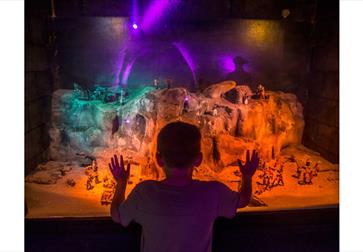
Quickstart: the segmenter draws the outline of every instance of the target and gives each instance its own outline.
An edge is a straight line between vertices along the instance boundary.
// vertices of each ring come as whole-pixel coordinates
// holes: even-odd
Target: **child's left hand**
[[[129,178],[130,174],[130,163],[127,164],[127,168],[125,169],[123,157],[124,156],[120,155],[120,164],[116,155],[113,155],[115,156],[111,158],[111,163],[108,164],[111,172],[116,182],[127,182]]]

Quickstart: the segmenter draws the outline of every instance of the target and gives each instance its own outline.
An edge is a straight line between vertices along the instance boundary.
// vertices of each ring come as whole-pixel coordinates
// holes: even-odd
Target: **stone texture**
[[[236,87],[236,85],[237,85],[235,81],[224,81],[224,82],[211,85],[204,90],[203,91],[203,95],[204,95],[209,98],[219,98],[224,94],[232,89]]]

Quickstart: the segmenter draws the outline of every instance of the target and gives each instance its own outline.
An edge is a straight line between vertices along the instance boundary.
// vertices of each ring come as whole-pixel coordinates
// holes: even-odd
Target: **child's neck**
[[[192,168],[182,169],[172,168],[167,170],[170,171],[166,173],[166,179],[161,182],[164,184],[175,186],[186,186],[192,183]]]

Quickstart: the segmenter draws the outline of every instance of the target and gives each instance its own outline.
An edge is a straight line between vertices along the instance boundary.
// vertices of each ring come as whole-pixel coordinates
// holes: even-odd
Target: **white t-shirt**
[[[159,182],[149,180],[138,184],[123,203],[118,207],[122,225],[127,226],[132,220],[140,224],[142,228],[141,251],[152,252],[152,251],[163,252],[207,252],[211,251],[213,225],[216,218],[220,216],[231,218],[235,216],[239,201],[239,194],[231,190],[222,183],[214,181],[208,182],[195,180],[188,186],[181,187],[166,185]]]

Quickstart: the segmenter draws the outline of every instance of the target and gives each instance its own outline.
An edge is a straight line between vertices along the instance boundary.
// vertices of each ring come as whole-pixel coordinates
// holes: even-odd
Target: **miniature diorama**
[[[259,167],[253,179],[253,196],[249,206],[240,211],[274,210],[335,205],[339,203],[338,193],[339,167],[301,144],[304,127],[303,107],[294,94],[277,91],[268,91],[261,83],[253,92],[248,85],[239,85],[234,81],[226,81],[210,85],[200,92],[192,92],[185,88],[172,86],[172,81],[168,79],[165,86],[161,85],[159,79],[155,78],[150,85],[132,88],[96,86],[88,90],[75,84],[73,90],[63,89],[56,90],[52,97],[51,123],[50,161],[40,165],[26,177],[26,199],[29,210],[28,217],[71,216],[109,216],[109,208],[115,189],[115,183],[107,165],[112,155],[123,155],[131,167],[130,180],[127,185],[126,196],[142,180],[162,180],[165,176],[155,159],[156,149],[156,138],[159,131],[167,123],[179,120],[196,125],[201,130],[203,161],[202,165],[194,170],[193,177],[200,180],[218,180],[237,192],[241,186],[241,176],[236,159],[244,157],[247,150],[257,149],[261,158]]]
[[[165,174],[156,161],[156,141],[159,131],[170,122],[180,121],[196,125],[201,133],[202,164],[193,170],[193,178],[206,181],[219,181],[235,191],[243,187],[237,160],[243,160],[247,151],[255,149],[259,154],[260,162],[252,182],[252,196],[249,206],[238,211],[275,211],[290,209],[336,207],[339,203],[339,45],[338,6],[322,1],[284,1],[278,4],[273,1],[145,1],[82,1],[79,5],[70,1],[49,1],[45,4],[28,4],[26,32],[25,117],[25,201],[29,218],[108,216],[116,184],[109,168],[110,157],[122,155],[126,163],[131,165],[130,178],[126,186],[126,198],[140,181],[151,180],[163,181]]]

